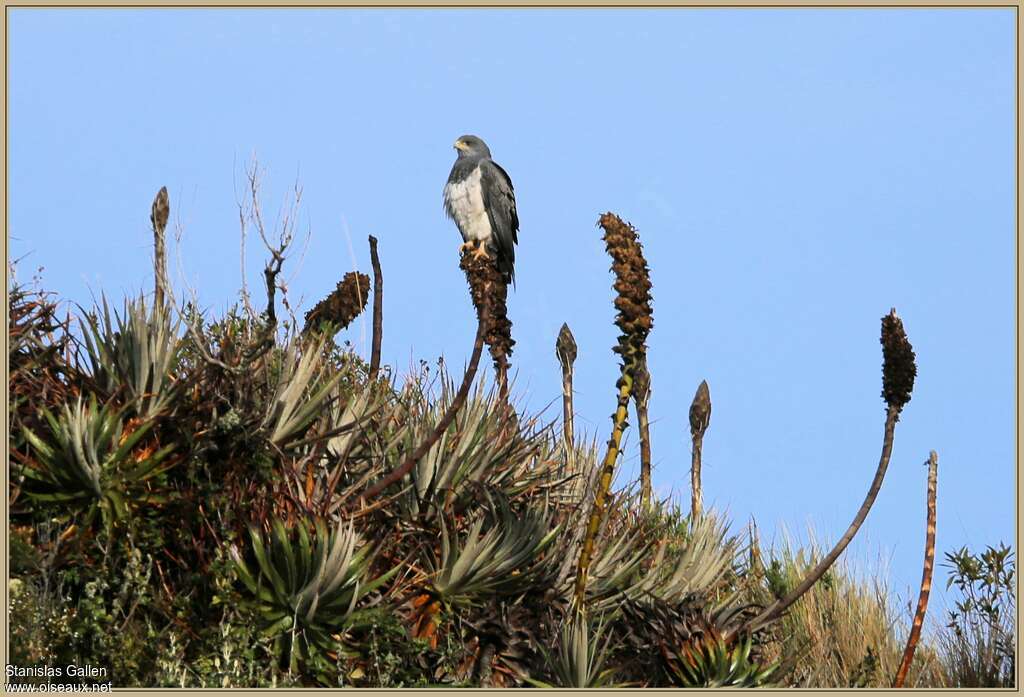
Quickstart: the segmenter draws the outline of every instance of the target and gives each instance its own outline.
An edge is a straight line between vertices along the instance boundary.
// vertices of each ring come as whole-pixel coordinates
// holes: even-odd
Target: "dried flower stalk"
[[[508,395],[508,358],[512,353],[515,342],[511,337],[512,324],[507,315],[507,285],[504,275],[498,270],[494,259],[464,252],[460,260],[460,267],[465,272],[470,289],[472,299],[477,312],[478,321],[481,317],[481,309],[487,307],[490,317],[489,325],[485,338],[493,363],[500,396],[506,400]]]
[[[169,199],[166,187],[161,187],[152,204],[151,217],[151,222],[154,235],[154,283],[155,287],[154,302],[156,307],[163,308],[165,291],[168,283],[166,265],[165,232],[169,216]]]
[[[560,361],[562,375],[563,417],[563,441],[565,448],[565,462],[563,468],[567,465],[574,471],[574,463],[568,462],[574,455],[574,420],[573,397],[573,366],[577,356],[577,346],[569,326],[564,322],[556,341],[556,355]]]
[[[702,445],[704,433],[709,425],[712,407],[707,381],[703,379],[696,392],[689,411],[689,418],[692,444],[691,463],[691,520],[695,521],[702,514],[702,483],[701,479],[702,459]]]
[[[371,379],[375,378],[379,370],[381,353],[382,335],[382,311],[383,277],[377,248],[378,240],[371,234],[368,239],[370,248],[372,269],[374,277],[374,298],[373,311],[371,355],[369,370],[369,375]]]
[[[342,280],[331,293],[308,312],[305,317],[304,333],[314,329],[319,329],[327,322],[337,331],[346,328],[364,309],[368,301],[369,276],[356,271],[346,273]]]
[[[893,308],[890,313],[882,318],[881,342],[883,349],[883,396],[887,404],[882,451],[876,472],[865,499],[848,529],[832,549],[789,594],[771,605],[759,615],[732,634],[734,636],[743,630],[754,632],[776,620],[795,602],[814,585],[831,566],[852,540],[865,520],[879,492],[892,452],[895,427],[902,409],[910,399],[916,373],[915,354],[904,330],[902,322]]]
[[[649,271],[636,230],[617,216],[609,212],[601,216],[598,224],[604,229],[605,248],[613,259],[612,268],[616,279],[613,286],[617,293],[614,304],[618,312],[615,322],[621,333],[613,350],[622,357],[621,372],[616,384],[618,391],[616,409],[612,417],[613,426],[596,491],[578,562],[573,601],[577,608],[583,608],[587,578],[593,556],[595,540],[603,518],[618,456],[622,436],[627,424],[627,411],[640,358],[646,353],[646,339],[653,325]]]
[[[927,462],[928,468],[926,530],[926,541],[922,580],[917,608],[900,667],[895,678],[893,686],[899,688],[903,686],[917,647],[927,609],[934,565],[936,526],[937,476],[937,454],[933,449]]]

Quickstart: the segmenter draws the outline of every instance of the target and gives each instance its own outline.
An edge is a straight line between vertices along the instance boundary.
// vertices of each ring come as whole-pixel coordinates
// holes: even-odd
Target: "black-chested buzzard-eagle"
[[[457,139],[453,146],[459,152],[444,189],[444,204],[447,215],[455,221],[464,241],[460,251],[473,247],[477,256],[489,256],[488,252],[494,252],[498,270],[505,276],[506,282],[514,282],[515,248],[519,226],[512,183],[507,173],[491,159],[491,153],[484,141],[474,135],[464,135]]]

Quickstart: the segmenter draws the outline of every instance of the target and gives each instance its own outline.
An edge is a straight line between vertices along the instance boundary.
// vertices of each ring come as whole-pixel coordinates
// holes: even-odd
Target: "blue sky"
[[[895,590],[917,589],[923,552],[926,455],[939,452],[938,552],[1014,540],[1015,522],[1015,18],[1012,9],[942,10],[554,10],[9,10],[9,256],[23,257],[19,279],[44,266],[44,286],[85,305],[95,291],[115,295],[151,288],[149,205],[163,184],[185,233],[174,281],[188,280],[215,314],[235,300],[240,282],[236,189],[253,152],[265,169],[264,210],[271,219],[297,179],[304,188],[301,228],[312,233],[304,258],[286,264],[292,300],[308,310],[354,265],[369,273],[367,234],[378,236],[386,281],[384,360],[403,372],[422,359],[462,366],[472,343],[474,320],[457,259],[458,232],[442,213],[441,191],[454,157],[452,141],[464,132],[481,135],[515,182],[521,226],[516,289],[508,302],[515,335],[516,394],[528,410],[559,414],[559,372],[552,345],[563,321],[577,338],[577,429],[606,440],[616,377],[611,278],[596,219],[610,209],[638,227],[652,269],[655,320],[649,348],[655,487],[688,500],[688,405],[700,380],[709,380],[714,409],[704,448],[705,501],[728,511],[738,531],[754,515],[767,539],[785,526],[799,538],[812,525],[818,538],[836,539],[853,517],[875,470],[882,436],[880,317],[896,306],[918,355],[918,385],[901,421],[886,482],[852,555],[864,564],[887,557]],[[263,251],[249,239],[248,283],[259,292]],[[360,320],[344,335],[368,354],[368,324]],[[632,428],[622,474],[635,477],[639,456]]]

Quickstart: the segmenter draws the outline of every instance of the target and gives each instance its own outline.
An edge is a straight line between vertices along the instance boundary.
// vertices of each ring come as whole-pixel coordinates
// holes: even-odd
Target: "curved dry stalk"
[[[379,370],[382,338],[382,305],[383,279],[377,247],[378,240],[371,234],[368,239],[369,243],[374,280],[374,298],[373,307],[371,357],[369,369],[369,379],[375,379]]]
[[[930,592],[934,561],[936,526],[937,468],[937,453],[933,450],[930,454],[928,465],[926,544],[922,579],[916,612],[901,664],[895,677],[893,686],[899,688],[903,686],[917,647],[927,609]]]
[[[482,352],[484,340],[488,327],[488,312],[481,312],[471,357],[459,389],[442,418],[428,438],[398,467],[363,493],[360,498],[368,501],[383,491],[389,486],[401,480],[430,449],[448,428],[465,402],[474,379]]]
[[[882,319],[881,342],[883,349],[883,385],[882,396],[887,404],[882,451],[875,475],[864,501],[847,530],[833,548],[788,595],[774,603],[757,616],[729,634],[730,639],[744,631],[755,632],[779,618],[786,610],[809,590],[832,565],[852,540],[865,520],[879,492],[892,452],[895,426],[906,403],[910,401],[916,374],[915,354],[906,334],[901,320],[893,309]]]
[[[879,464],[867,495],[850,526],[833,548],[788,595],[774,603],[735,633],[745,630],[755,632],[776,620],[794,603],[806,593],[832,565],[852,540],[863,523],[873,504],[881,487],[890,458],[893,444],[894,430],[899,411],[890,407],[887,411],[882,451]]]

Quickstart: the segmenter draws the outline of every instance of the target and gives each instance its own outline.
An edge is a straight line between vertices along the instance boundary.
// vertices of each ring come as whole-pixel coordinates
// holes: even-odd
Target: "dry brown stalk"
[[[645,354],[638,359],[633,395],[637,416],[640,441],[641,487],[641,510],[647,510],[650,505],[652,494],[652,483],[650,429],[648,408],[651,391],[651,382]]]
[[[926,542],[922,579],[916,612],[901,663],[892,686],[899,688],[903,686],[917,647],[927,609],[931,586],[934,562],[936,527],[937,471],[937,453],[932,449],[928,462]]]
[[[161,187],[152,204],[151,217],[151,222],[154,235],[154,282],[155,286],[154,303],[156,307],[163,307],[165,290],[167,286],[166,253],[165,244],[165,231],[169,216],[169,199],[166,187]]]
[[[369,242],[374,280],[374,301],[373,308],[371,356],[369,371],[369,376],[371,380],[376,377],[379,370],[381,353],[382,331],[382,307],[383,279],[377,247],[378,241],[374,236],[369,235]]]
[[[701,479],[702,457],[702,445],[704,433],[709,425],[712,406],[708,386],[706,380],[702,380],[696,392],[689,411],[689,417],[692,443],[691,466],[691,520],[696,521],[702,511],[702,483]]]
[[[336,330],[345,329],[364,309],[368,300],[369,280],[367,275],[354,271],[347,273],[332,292],[309,311],[305,317],[304,333],[312,329],[318,328],[323,322],[329,322]]]
[[[616,278],[613,286],[617,293],[614,304],[618,312],[615,322],[621,333],[613,350],[622,357],[621,373],[616,385],[618,392],[616,409],[612,417],[613,428],[595,492],[593,504],[581,548],[574,588],[573,604],[579,611],[584,607],[585,590],[597,534],[603,518],[618,456],[623,433],[627,425],[627,412],[639,359],[646,353],[646,339],[653,325],[649,271],[636,230],[617,216],[609,212],[601,216],[599,223],[605,232],[606,249],[613,259],[612,268]]]
[[[508,394],[508,358],[512,353],[515,342],[511,337],[512,324],[507,315],[507,284],[504,276],[497,268],[495,259],[481,256],[465,251],[460,258],[460,267],[465,272],[470,289],[472,299],[479,319],[481,315],[481,308],[486,307],[491,317],[485,340],[492,358],[500,397],[506,401]]]
[[[565,462],[562,469],[567,465],[574,469],[574,463],[569,462],[575,453],[574,444],[573,380],[573,367],[577,354],[577,346],[571,331],[567,323],[563,323],[556,342],[556,355],[561,365],[562,377],[563,412],[563,442],[565,446]]]
[[[788,595],[774,603],[753,619],[731,634],[730,638],[744,631],[755,632],[779,618],[788,608],[809,590],[832,565],[849,544],[863,523],[879,492],[891,456],[895,427],[902,409],[910,399],[916,375],[915,354],[907,337],[900,319],[893,308],[882,320],[881,343],[883,347],[883,388],[882,395],[887,404],[882,451],[876,472],[864,501],[847,530],[833,548]]]

